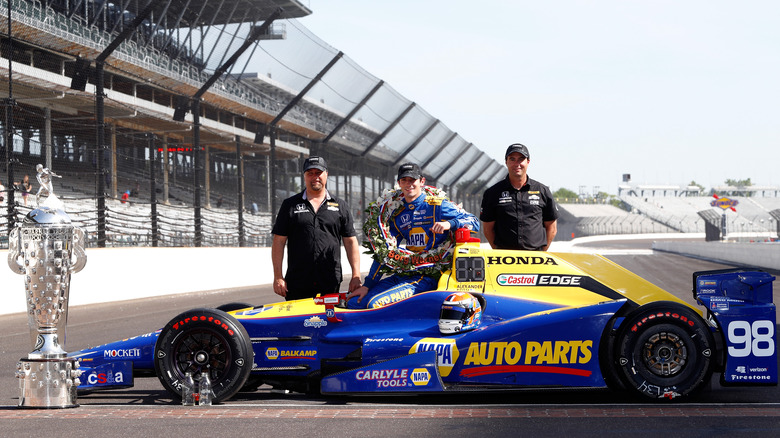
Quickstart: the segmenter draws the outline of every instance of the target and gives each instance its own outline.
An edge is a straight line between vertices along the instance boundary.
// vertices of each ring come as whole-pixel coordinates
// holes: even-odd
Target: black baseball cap
[[[415,163],[405,163],[400,166],[398,170],[398,175],[397,180],[400,180],[405,177],[410,177],[416,179],[422,178],[421,168]]]
[[[308,170],[313,168],[318,169],[324,172],[327,172],[327,165],[325,159],[321,157],[317,156],[311,156],[304,161],[303,171],[304,173]]]
[[[529,159],[530,159],[530,156],[528,150],[526,146],[519,143],[517,143],[510,145],[507,149],[505,155],[505,160],[511,154],[515,152],[517,152],[521,154],[525,157]]]

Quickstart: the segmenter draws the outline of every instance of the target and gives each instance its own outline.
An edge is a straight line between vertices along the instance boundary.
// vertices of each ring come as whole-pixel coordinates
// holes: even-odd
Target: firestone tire
[[[715,343],[709,328],[699,315],[687,308],[675,303],[657,303],[639,310],[639,312],[626,320],[618,336],[616,356],[618,373],[626,388],[643,397],[670,400],[677,397],[690,395],[709,383],[714,367]]]
[[[212,383],[213,403],[220,403],[235,395],[243,386],[250,374],[253,362],[253,351],[250,338],[245,329],[235,318],[220,310],[203,308],[186,311],[170,321],[162,330],[155,345],[154,360],[156,374],[165,388],[177,398],[181,398],[181,386],[187,370],[197,379],[202,373],[207,372]]]

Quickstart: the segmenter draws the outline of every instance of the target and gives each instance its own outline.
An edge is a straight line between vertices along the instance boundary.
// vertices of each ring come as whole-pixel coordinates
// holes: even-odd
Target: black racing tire
[[[715,361],[715,342],[709,328],[699,315],[692,310],[676,303],[662,302],[649,305],[639,309],[625,320],[617,338],[616,362],[617,372],[625,387],[641,397],[662,400],[670,400],[678,397],[689,396],[708,384],[711,378]]]
[[[177,398],[181,399],[181,386],[187,370],[197,379],[204,372],[208,372],[212,383],[213,403],[221,403],[236,394],[244,385],[251,371],[253,360],[253,351],[250,338],[244,327],[233,317],[222,311],[215,309],[200,308],[187,311],[172,319],[162,330],[155,345],[154,358],[155,371],[163,386]]]

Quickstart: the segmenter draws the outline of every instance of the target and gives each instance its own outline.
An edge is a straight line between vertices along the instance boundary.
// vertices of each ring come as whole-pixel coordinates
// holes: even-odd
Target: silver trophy
[[[72,225],[69,216],[65,213],[63,203],[54,195],[50,180],[51,172],[39,165],[38,181],[47,181],[46,190],[48,197],[41,203],[40,192],[38,198],[39,206],[27,215],[22,224],[13,229],[9,235],[8,264],[13,271],[24,276],[29,325],[33,350],[17,364],[16,376],[20,379],[21,398],[18,406],[33,408],[59,408],[76,407],[76,389],[80,382],[78,378],[80,374],[78,361],[66,357],[65,345],[70,279],[71,273],[79,272],[86,263],[84,231]]]

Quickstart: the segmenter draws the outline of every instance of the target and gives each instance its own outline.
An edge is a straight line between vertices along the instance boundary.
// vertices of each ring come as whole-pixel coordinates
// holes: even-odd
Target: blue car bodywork
[[[717,371],[724,385],[777,385],[776,312],[772,299],[772,276],[767,273],[735,270],[694,273],[694,298],[706,309],[703,313],[602,257],[593,255],[532,253],[483,249],[476,244],[459,242],[453,264],[456,268],[443,274],[438,290],[421,293],[381,308],[357,310],[343,308],[338,295],[224,311],[213,309],[195,309],[177,316],[161,330],[70,354],[79,359],[83,373],[79,390],[88,391],[132,386],[134,377],[156,375],[166,389],[178,396],[185,371],[210,373],[217,402],[224,401],[240,390],[266,384],[295,391],[339,394],[443,392],[456,389],[485,390],[570,387],[626,389],[644,397],[672,399],[695,392]],[[482,301],[482,324],[474,330],[444,336],[438,330],[441,303],[454,291],[467,291]]]

